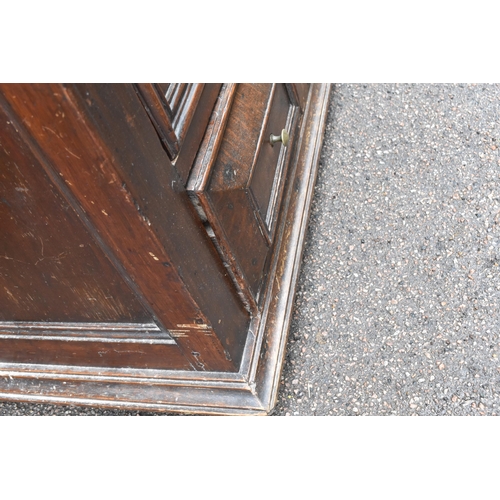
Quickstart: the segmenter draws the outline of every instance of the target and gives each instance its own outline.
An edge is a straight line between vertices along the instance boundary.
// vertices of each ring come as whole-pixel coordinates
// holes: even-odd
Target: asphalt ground
[[[339,84],[333,90],[320,165],[278,399],[273,415],[498,415],[500,411],[500,364],[499,357],[500,289],[500,85]],[[0,415],[154,415],[146,412],[131,412],[9,402],[0,404]]]
[[[333,95],[301,273],[279,400],[273,415],[499,415],[500,404],[499,324],[500,320],[500,85],[365,85],[337,85]]]

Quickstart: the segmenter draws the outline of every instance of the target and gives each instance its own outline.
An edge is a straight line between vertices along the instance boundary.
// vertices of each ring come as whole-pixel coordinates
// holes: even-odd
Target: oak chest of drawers
[[[0,399],[8,400],[105,406],[127,409],[232,414],[269,412],[275,401],[328,106],[329,84],[141,84],[77,85],[0,85]]]

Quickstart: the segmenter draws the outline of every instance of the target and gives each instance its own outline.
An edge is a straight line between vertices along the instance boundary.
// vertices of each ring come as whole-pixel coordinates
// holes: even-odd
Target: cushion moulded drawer
[[[214,112],[203,144],[190,177],[187,188],[225,264],[230,271],[243,299],[251,310],[258,307],[260,293],[266,280],[269,257],[272,252],[276,223],[280,207],[284,182],[294,141],[294,129],[298,123],[299,108],[294,101],[293,93],[283,84],[235,84],[224,87]],[[284,128],[291,138],[286,146],[280,142],[272,143],[270,139],[271,135],[279,136]]]

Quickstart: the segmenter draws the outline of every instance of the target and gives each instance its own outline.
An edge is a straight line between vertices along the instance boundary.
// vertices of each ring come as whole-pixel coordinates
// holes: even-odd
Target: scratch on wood
[[[67,252],[61,252],[59,255],[51,257],[43,257],[37,260],[34,265],[36,266],[38,263],[43,261],[47,259],[48,260],[50,260],[60,263],[60,260],[67,255]],[[43,256],[43,252],[42,250],[42,254]]]
[[[204,324],[198,324],[194,323],[196,324],[178,324],[177,327],[182,328],[194,329],[203,330],[209,330],[212,328],[208,325]]]
[[[145,352],[136,350],[118,350],[114,349],[113,351],[120,354],[123,353],[127,353],[138,354],[136,353],[142,354],[146,354]]]
[[[5,290],[10,297],[17,303],[17,300],[11,292],[5,287],[4,288]]]
[[[61,138],[57,133],[48,127],[46,126],[42,126],[43,131],[44,130],[48,130],[49,131],[56,136],[56,137]]]
[[[68,149],[66,148],[64,148],[66,151],[76,158],[80,160],[82,159]]]
[[[190,332],[187,330],[174,330],[170,329],[169,332],[170,333],[172,337],[176,338],[187,337],[187,334]]]
[[[18,262],[24,264],[29,264],[29,263],[16,259],[9,257],[5,255],[1,256],[0,257],[1,258],[3,258],[7,260],[12,260],[16,262]]]

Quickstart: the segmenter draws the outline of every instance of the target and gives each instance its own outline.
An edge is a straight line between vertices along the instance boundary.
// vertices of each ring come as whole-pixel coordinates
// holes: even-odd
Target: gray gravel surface
[[[500,365],[499,358],[500,292],[500,152],[500,85],[463,85],[341,84],[334,88],[328,121],[279,396],[273,415],[498,415],[500,411]],[[0,415],[149,415],[145,412],[128,412],[3,402],[0,406]]]
[[[330,111],[298,291],[279,400],[274,415],[499,415],[500,403],[499,327],[500,323],[500,85],[424,85],[337,85]]]

